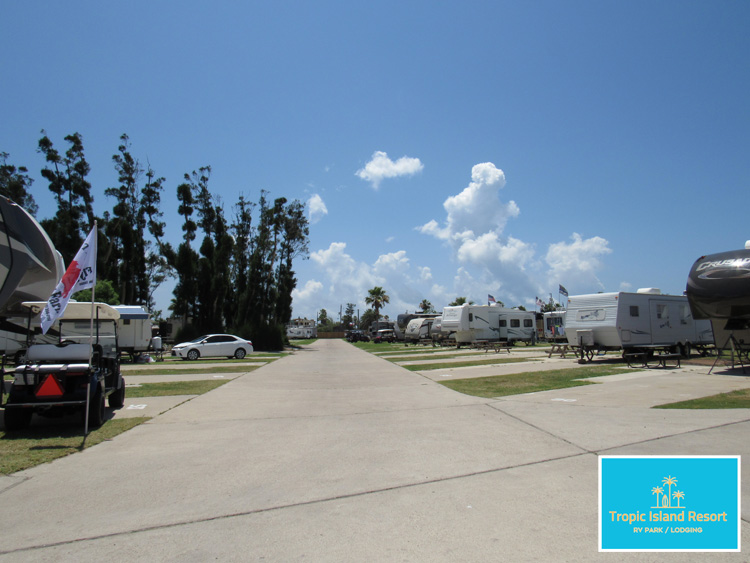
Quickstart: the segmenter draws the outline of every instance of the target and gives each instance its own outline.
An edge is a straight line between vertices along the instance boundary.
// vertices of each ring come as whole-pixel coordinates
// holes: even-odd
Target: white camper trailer
[[[119,305],[113,307],[120,315],[118,322],[118,334],[120,351],[129,354],[133,360],[144,352],[153,351],[159,352],[162,348],[161,338],[153,335],[153,325],[149,314],[142,306],[133,306]]]
[[[620,350],[627,352],[653,350],[659,348],[678,351],[687,356],[692,346],[705,346],[713,343],[713,336],[709,321],[694,320],[686,297],[662,294],[658,289],[646,288],[635,293],[623,292],[570,296],[565,319],[565,330],[569,344],[581,347],[581,355],[591,360],[595,351]]]
[[[455,338],[457,345],[473,343],[477,341],[497,341],[512,344],[518,341],[532,343],[536,342],[535,314],[531,312],[505,308],[498,305],[471,305],[465,304],[461,306],[446,307],[443,312],[441,329],[445,333],[455,333]]]
[[[286,326],[286,334],[288,339],[304,339],[317,338],[317,330],[316,321],[304,318],[298,318],[296,319],[292,319],[290,323]]]
[[[419,317],[410,320],[404,332],[404,340],[408,343],[416,343],[430,341],[433,339],[433,328],[436,317]]]

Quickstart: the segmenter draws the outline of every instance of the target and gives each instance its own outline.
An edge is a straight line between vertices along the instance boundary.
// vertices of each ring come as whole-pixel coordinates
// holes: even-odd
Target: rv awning
[[[150,316],[148,312],[141,306],[128,306],[119,305],[112,307],[119,312],[121,319],[148,319]]]
[[[65,320],[82,320],[89,319],[91,315],[92,306],[90,302],[74,302],[70,301],[67,306],[64,313],[60,319]],[[110,305],[103,303],[95,303],[94,318],[101,320],[116,320],[120,318],[119,312]],[[44,301],[42,302],[25,302],[21,304],[25,309],[29,310],[35,315],[39,315],[48,303]]]

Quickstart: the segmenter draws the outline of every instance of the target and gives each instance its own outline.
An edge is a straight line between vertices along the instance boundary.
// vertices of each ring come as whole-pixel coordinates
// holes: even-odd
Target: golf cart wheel
[[[32,409],[28,408],[9,408],[6,406],[4,414],[4,420],[5,430],[9,432],[12,431],[18,431],[26,429],[30,424],[33,413]]]
[[[246,351],[242,348],[238,348],[235,352],[233,357],[239,360],[243,359],[246,355]]]
[[[123,408],[125,400],[125,382],[122,377],[120,383],[121,386],[113,393],[109,395],[108,400],[108,404],[110,408],[115,409],[119,409]]]
[[[193,361],[198,359],[200,355],[198,351],[194,349],[191,349],[187,354],[187,359]]]
[[[103,424],[105,417],[105,401],[104,394],[98,389],[91,400],[89,407],[89,427],[99,427]]]

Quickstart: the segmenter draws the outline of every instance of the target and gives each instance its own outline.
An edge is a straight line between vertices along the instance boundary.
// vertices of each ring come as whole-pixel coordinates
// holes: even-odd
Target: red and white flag
[[[48,300],[47,304],[41,314],[41,323],[42,333],[45,334],[54,321],[63,314],[70,298],[73,294],[81,290],[93,288],[96,280],[97,232],[94,226],[58,284]]]

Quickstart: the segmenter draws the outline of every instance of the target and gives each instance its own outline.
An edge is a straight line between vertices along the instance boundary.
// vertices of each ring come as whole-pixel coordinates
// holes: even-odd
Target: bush
[[[283,350],[284,346],[285,331],[283,326],[278,325],[263,327],[265,328],[255,331],[252,340],[255,348],[264,351],[278,351]],[[258,343],[256,346],[256,340]]]

